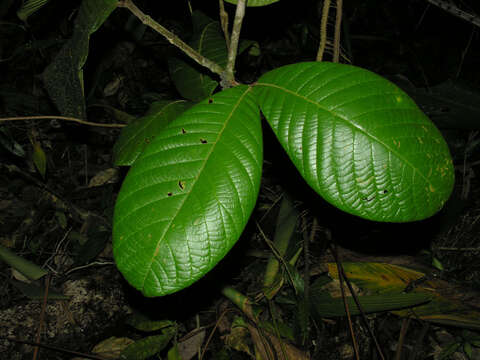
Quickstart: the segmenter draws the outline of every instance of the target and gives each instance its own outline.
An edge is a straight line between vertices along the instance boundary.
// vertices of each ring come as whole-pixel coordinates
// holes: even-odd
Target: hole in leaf
[[[202,144],[206,144],[207,142],[207,140],[206,139],[202,139],[201,137],[200,141]]]
[[[171,197],[169,196],[172,196],[172,192],[168,192],[167,195],[167,196]]]
[[[384,189],[383,192],[383,194],[387,194],[388,192],[388,190]]]
[[[183,127],[182,130],[181,128],[182,134],[186,134],[186,131]]]
[[[213,98],[209,98],[208,102],[209,104],[213,103]]]
[[[181,190],[184,190],[185,186],[185,181],[179,181],[178,183],[178,187],[179,186]]]

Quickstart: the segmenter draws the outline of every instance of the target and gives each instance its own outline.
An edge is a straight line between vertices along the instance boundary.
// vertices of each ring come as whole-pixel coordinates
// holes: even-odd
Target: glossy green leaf
[[[262,140],[259,112],[249,87],[239,86],[219,93],[187,110],[161,132],[134,163],[123,184],[116,203],[113,230],[113,246],[115,261],[128,282],[148,296],[160,296],[177,291],[192,284],[215,266],[231,248],[240,236],[255,204],[260,184],[262,157]]]
[[[280,1],[278,0],[248,0],[247,3],[247,7],[256,7],[269,5],[273,3]],[[225,0],[226,2],[237,5],[237,0]]]
[[[194,101],[200,101],[211,95],[218,85],[218,81],[214,80],[211,73],[206,69],[201,67],[192,60],[185,57],[173,57],[169,59],[169,69],[172,80],[179,93],[185,98]],[[225,40],[219,22],[208,18],[200,12],[196,11],[192,16],[195,31],[194,36],[188,44],[194,49],[207,58],[224,67],[226,64],[228,54]]]
[[[451,157],[446,143],[438,130],[409,97],[395,85],[372,72],[354,66],[332,63],[309,62],[284,66],[261,76],[253,90],[263,113],[288,155],[308,184],[330,203],[344,211],[365,218],[378,221],[403,222],[424,219],[436,213],[444,204],[452,191],[454,180],[454,171]]]
[[[116,166],[131,166],[149,143],[151,143],[157,134],[192,104],[182,100],[177,101],[159,101],[154,104],[155,111],[149,113],[145,116],[131,121],[127,127],[123,128],[119,137],[113,148],[114,162]]]

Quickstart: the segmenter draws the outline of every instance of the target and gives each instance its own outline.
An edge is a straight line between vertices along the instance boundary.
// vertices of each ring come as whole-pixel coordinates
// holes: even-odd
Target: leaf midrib
[[[228,124],[236,110],[243,100],[247,93],[251,91],[251,87],[247,87],[244,91],[242,95],[240,96],[230,112],[226,117],[224,123],[222,127],[218,133],[217,139],[206,156],[202,166],[199,170],[194,182],[193,183],[190,190],[181,203],[178,209],[169,222],[159,239],[155,250],[150,261],[142,283],[142,289],[145,289],[146,280],[149,275],[152,271],[153,262],[158,254],[162,241],[169,230],[173,222],[176,218],[183,207],[185,203],[190,197],[198,181],[199,176],[202,174],[205,167],[211,155],[218,144],[219,143],[218,139],[220,139]],[[177,280],[177,267],[175,267],[176,275]]]

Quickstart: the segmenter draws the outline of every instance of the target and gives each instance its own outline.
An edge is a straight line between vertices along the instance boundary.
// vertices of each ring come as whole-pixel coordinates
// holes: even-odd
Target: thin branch
[[[336,11],[335,28],[334,32],[333,53],[333,62],[337,63],[339,62],[340,50],[340,42],[341,28],[342,14],[343,0],[337,0],[336,7]]]
[[[41,311],[39,319],[39,324],[37,329],[36,338],[36,343],[40,343],[40,342],[42,331],[43,326],[45,322],[45,314],[47,302],[50,283],[50,275],[49,273],[45,279],[45,287],[44,296],[42,304]],[[38,358],[39,350],[39,346],[35,346],[33,354],[31,359],[35,360]]]
[[[204,347],[199,356],[199,360],[202,360],[204,357],[210,343],[218,327],[221,322],[223,317],[227,314],[228,310],[229,311],[231,310],[227,309],[223,311],[222,312],[218,319],[215,323],[215,325],[208,337]]]
[[[469,252],[475,252],[480,251],[480,247],[467,247],[463,248],[447,247],[437,247],[439,248],[435,248],[435,250],[442,251],[453,251],[464,252],[462,251]]]
[[[397,346],[394,360],[401,360],[402,358],[402,351],[405,341],[406,334],[411,320],[411,318],[404,318],[402,322],[402,324]]]
[[[450,1],[440,0],[425,0],[428,2],[448,12],[453,15],[462,19],[480,28],[480,16],[469,13],[460,9]]]
[[[4,169],[7,171],[16,173],[23,177],[51,195],[52,199],[55,199],[57,206],[61,206],[65,208],[70,210],[73,216],[76,221],[83,222],[88,216],[92,215],[89,211],[82,209],[70,202],[61,195],[48,187],[43,183],[26,172],[20,169],[14,165],[9,165],[0,163],[0,169]]]
[[[330,231],[326,231],[327,238],[330,243],[330,250],[333,255],[337,265],[338,276],[340,281],[341,288],[343,288],[343,284],[341,279],[343,278],[348,287],[354,301],[357,307],[360,312],[361,317],[365,325],[370,336],[373,340],[377,350],[379,356],[381,360],[385,360],[383,353],[377,339],[372,330],[368,322],[364,311],[358,299],[357,295],[344,271],[343,267],[342,262],[339,256],[336,243],[335,245],[331,245],[331,235]]]
[[[219,0],[220,17],[221,23],[221,27],[223,31],[228,51],[230,47],[230,38],[228,30],[228,23],[229,19],[228,18],[228,14],[225,10],[224,4],[224,0]]]
[[[234,83],[234,74],[233,72],[238,49],[238,46],[243,19],[245,14],[246,2],[248,0],[238,0],[236,8],[235,16],[232,31],[230,43],[228,50],[228,58],[225,72],[224,76],[224,80],[227,82],[227,86]]]
[[[124,7],[128,9],[143,23],[162,35],[173,45],[181,50],[200,65],[207,68],[214,73],[222,76],[224,70],[221,66],[205,57],[184,42],[177,36],[155,21],[149,16],[144,13],[130,0],[120,0],[118,3],[118,7]]]
[[[335,257],[338,275],[340,288],[345,310],[348,323],[355,355],[355,358],[358,360],[359,358],[359,350],[358,343],[356,340],[348,304],[346,298],[344,286],[344,281],[348,281],[344,275],[342,266],[340,262],[336,248],[333,253]],[[352,292],[352,296],[354,296],[353,294]]]
[[[328,16],[330,5],[330,0],[325,0],[323,4],[321,21],[320,28],[320,42],[316,60],[318,61],[322,61],[326,46],[327,40],[327,28]]]
[[[17,339],[16,338],[8,337],[1,336],[0,339],[5,340],[12,342],[33,346],[37,346],[43,348],[71,355],[79,356],[82,358],[97,360],[108,360],[106,358],[92,354],[88,354],[70,350],[61,348],[54,346],[46,344],[29,341]]]
[[[460,75],[464,61],[466,55],[471,45],[472,41],[473,38],[476,33],[476,29],[473,29],[473,30],[470,35],[469,39],[465,48],[462,52],[460,62],[455,76],[457,79]]]
[[[12,121],[37,120],[51,119],[55,119],[74,122],[85,125],[92,126],[101,127],[118,128],[125,127],[127,124],[110,124],[96,123],[82,120],[77,118],[61,116],[54,116],[48,115],[50,116],[32,116],[14,117],[0,118],[0,122]]]

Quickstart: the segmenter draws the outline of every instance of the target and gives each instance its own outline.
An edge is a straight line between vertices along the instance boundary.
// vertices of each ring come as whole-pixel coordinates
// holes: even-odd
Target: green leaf
[[[175,323],[169,320],[151,320],[145,316],[137,313],[132,315],[127,318],[126,323],[131,326],[138,330],[146,332],[151,332],[166,328],[168,327],[175,326]]]
[[[278,252],[278,256],[284,257],[295,230],[299,213],[297,209],[294,206],[291,200],[286,196],[284,196],[281,202],[276,224],[275,233],[273,243]],[[270,300],[279,289],[279,288],[271,293],[268,288],[274,284],[277,279],[279,272],[280,264],[276,257],[272,254],[268,260],[266,267],[263,284],[266,295]]]
[[[43,178],[45,179],[47,162],[46,157],[46,155],[40,143],[36,141],[33,141],[33,148],[32,159],[35,166]]]
[[[123,184],[116,203],[113,230],[113,249],[117,266],[131,285],[143,292],[144,296],[159,296],[175,292],[190,285],[212,269],[228,252],[240,236],[255,204],[259,189],[262,160],[262,148],[261,127],[258,108],[253,100],[251,88],[243,85],[219,93],[189,109],[164,129],[145,150],[132,167]]]
[[[182,56],[182,58],[176,57],[169,58],[169,69],[172,80],[179,93],[187,99],[194,101],[200,101],[211,95],[219,83],[212,78],[212,74],[206,69],[197,64],[191,59]],[[226,65],[228,53],[225,41],[219,22],[208,18],[199,11],[195,11],[192,16],[195,32],[193,39],[188,43],[191,47],[207,58],[215,62],[223,67]]]
[[[45,288],[42,286],[38,286],[32,283],[26,283],[10,279],[9,282],[20,291],[27,297],[33,300],[43,300],[45,296]],[[52,289],[49,289],[47,299],[52,300],[67,300],[71,298],[58,292]]]
[[[269,5],[273,3],[280,1],[278,0],[248,0],[247,3],[247,7],[256,7]],[[225,0],[226,2],[237,5],[237,0]]]
[[[25,151],[21,145],[17,142],[14,140],[13,135],[9,133],[11,132],[5,127],[0,127],[0,145],[5,149],[11,153],[17,156],[21,157],[25,157]]]
[[[353,66],[333,63],[309,62],[284,66],[261,76],[253,90],[263,113],[288,155],[308,184],[327,201],[344,211],[364,218],[378,221],[403,222],[418,220],[431,216],[441,209],[452,191],[454,180],[454,170],[452,160],[446,143],[438,130],[409,97],[395,85],[373,73]]]
[[[114,157],[114,162],[116,166],[131,166],[148,144],[154,139],[157,134],[186,109],[192,105],[188,102],[180,100],[178,101],[159,101],[154,104],[155,111],[149,113],[145,116],[130,122],[128,126],[123,129],[113,149]]]
[[[176,327],[170,327],[162,330],[160,335],[151,336],[141,339],[130,345],[126,349],[122,351],[120,359],[135,360],[143,360],[149,358],[157,353],[161,351],[165,348],[176,333]]]
[[[425,294],[413,293],[390,294],[374,295],[359,296],[358,299],[363,311],[368,313],[388,311],[421,305],[431,300],[429,296]],[[317,315],[321,317],[329,317],[346,316],[343,298],[333,298],[329,296],[325,296],[320,293],[315,293],[311,292],[311,303]],[[346,297],[350,315],[357,315],[361,313],[355,301],[352,297]]]
[[[460,348],[462,344],[460,343],[452,343],[440,353],[438,358],[439,360],[446,359]]]
[[[22,4],[21,8],[17,11],[17,15],[19,19],[25,22],[29,16],[36,12],[44,6],[50,1],[48,0],[27,0]]]
[[[83,72],[83,67],[87,59],[88,53],[90,35],[96,31],[103,23],[110,14],[117,7],[117,0],[84,0],[81,5],[75,23],[75,29],[72,37],[62,48],[56,56],[53,62],[47,66],[43,75],[45,86],[50,96],[57,107],[63,115],[84,119],[86,115],[84,95]]]
[[[182,360],[182,356],[181,358],[179,351],[178,346],[177,344],[174,344],[170,349],[168,352],[167,356],[167,360]]]
[[[472,358],[472,354],[473,350],[471,344],[469,342],[465,342],[463,345],[463,350],[467,357],[470,359]]]
[[[17,270],[30,279],[37,280],[47,274],[48,272],[39,266],[17,255],[4,246],[0,245],[0,259],[4,261],[12,267]]]

